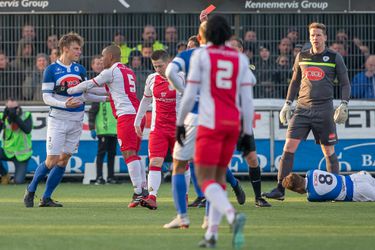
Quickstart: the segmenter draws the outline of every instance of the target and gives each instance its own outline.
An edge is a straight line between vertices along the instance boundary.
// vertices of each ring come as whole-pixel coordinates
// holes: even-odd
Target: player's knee
[[[173,170],[173,174],[184,174],[186,170],[186,163],[185,165],[175,164],[174,163]]]
[[[50,169],[54,167],[54,166],[58,164],[59,160],[59,156],[47,156],[46,161],[45,159],[45,164],[48,169]]]
[[[122,152],[123,156],[123,157],[125,160],[132,156],[135,156],[136,154],[137,153],[133,150],[127,150]]]
[[[246,156],[246,160],[249,166],[253,168],[256,168],[259,164],[256,152],[251,152]]]
[[[283,150],[290,153],[295,153],[296,150],[299,144],[300,140],[292,139],[287,139],[285,144]]]
[[[165,158],[158,157],[154,157],[156,158],[151,158],[150,161],[150,166],[161,167],[162,167],[162,166],[164,159]]]

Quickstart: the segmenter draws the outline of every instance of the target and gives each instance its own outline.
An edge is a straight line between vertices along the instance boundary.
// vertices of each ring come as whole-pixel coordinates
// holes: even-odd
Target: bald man
[[[112,45],[103,49],[102,54],[102,58],[104,69],[99,75],[92,79],[81,83],[75,87],[69,89],[69,94],[77,93],[81,93],[95,87],[99,87],[104,85],[109,94],[113,113],[117,120],[117,135],[123,157],[127,165],[129,174],[134,188],[134,192],[132,200],[128,206],[130,208],[138,206],[140,199],[148,195],[145,189],[146,185],[146,176],[145,171],[141,165],[140,158],[137,154],[140,147],[141,138],[137,136],[133,125],[139,105],[139,101],[136,96],[136,78],[133,71],[124,65],[120,63],[121,57],[121,52],[118,46]],[[143,129],[145,121],[142,119],[141,128]]]
[[[367,59],[365,64],[365,68],[366,70],[354,76],[351,87],[352,91],[352,96],[353,98],[364,99],[375,99],[375,55],[370,55]]]

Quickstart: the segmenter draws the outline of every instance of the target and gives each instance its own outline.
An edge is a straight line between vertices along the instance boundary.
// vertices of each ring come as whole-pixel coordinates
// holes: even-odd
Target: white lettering
[[[73,172],[78,173],[82,173],[82,170],[81,172],[80,168],[82,165],[82,160],[81,158],[76,156],[72,156],[69,161],[69,162],[66,167],[66,172],[68,173]],[[74,165],[72,168],[72,161],[74,161]]]
[[[323,10],[327,8],[328,7],[328,3],[326,2],[316,2],[302,1],[301,3],[301,7],[305,9],[319,9]]]
[[[11,0],[13,1],[1,1],[0,4],[0,8],[7,7],[18,7],[19,5],[19,1],[15,0]]]
[[[375,161],[372,160],[372,155],[364,154],[366,155],[362,155],[362,166],[364,167],[368,167],[375,166]]]
[[[295,1],[289,2],[258,2],[246,1],[245,4],[245,8],[252,9],[298,9],[299,5],[299,3]]]
[[[36,7],[44,9],[45,8],[49,5],[49,1],[41,1],[33,0],[35,1],[26,0],[22,0],[21,4],[23,8],[24,7],[28,8],[32,7]]]
[[[259,165],[261,169],[265,168],[267,165],[267,161],[268,163],[266,156],[258,154]]]

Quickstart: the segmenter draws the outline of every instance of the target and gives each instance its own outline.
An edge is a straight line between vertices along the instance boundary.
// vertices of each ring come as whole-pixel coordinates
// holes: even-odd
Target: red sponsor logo
[[[335,133],[330,133],[332,134],[328,134],[330,135],[328,136],[330,140],[332,140],[336,138],[336,137]]]
[[[306,77],[311,81],[318,81],[323,79],[325,75],[324,71],[318,67],[309,67],[305,69],[304,73],[305,77]]]
[[[67,85],[68,88],[73,87],[79,84],[80,83],[79,79],[75,77],[70,76],[65,78],[61,81],[62,82],[59,84],[63,85],[66,81]]]

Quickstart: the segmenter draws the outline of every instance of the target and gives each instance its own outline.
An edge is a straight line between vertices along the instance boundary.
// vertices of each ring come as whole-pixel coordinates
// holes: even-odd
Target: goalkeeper
[[[301,52],[297,55],[293,69],[293,75],[288,90],[286,101],[280,113],[280,122],[288,126],[285,143],[278,171],[278,186],[268,193],[262,194],[268,198],[283,200],[285,191],[282,185],[283,180],[293,169],[294,154],[298,146],[302,139],[306,139],[311,130],[315,138],[316,143],[320,145],[326,160],[327,171],[338,175],[339,171],[339,164],[335,153],[334,146],[337,142],[336,126],[335,123],[342,124],[347,120],[348,114],[348,110],[347,106],[350,94],[350,84],[346,67],[341,55],[327,48],[325,44],[327,40],[326,28],[324,24],[320,23],[313,23],[309,25],[309,35],[312,48]],[[341,88],[341,103],[335,111],[333,105],[334,81],[337,78]],[[298,100],[293,116],[291,116],[291,105],[298,91]]]

